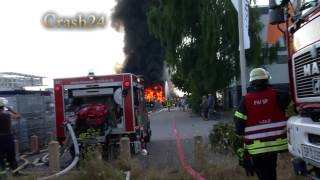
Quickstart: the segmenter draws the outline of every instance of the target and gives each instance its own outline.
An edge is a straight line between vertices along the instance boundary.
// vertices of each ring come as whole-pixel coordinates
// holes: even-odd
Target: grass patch
[[[114,162],[113,163],[114,167],[115,167],[123,171],[130,171],[131,175],[130,179],[137,180],[187,180],[191,180],[191,179],[183,170],[179,169],[162,169],[144,168],[141,163],[138,159],[133,159],[129,161],[118,160]]]
[[[83,160],[82,158],[77,169],[58,179],[65,180],[86,180],[90,179],[99,180],[122,180],[126,178],[124,172],[130,171],[131,175],[129,179],[134,180],[192,180],[183,169],[157,169],[144,167],[142,162],[136,158],[129,161],[119,160],[111,162],[107,162],[102,158],[101,151],[102,147],[98,148],[95,147],[87,150]],[[235,153],[235,150],[239,143],[238,139],[234,133],[234,126],[229,123],[224,123],[219,126],[215,126],[210,135],[209,139],[211,148],[205,147],[203,150],[204,157],[200,167],[194,167],[200,174],[208,180],[254,180],[258,177],[250,177],[246,176],[244,169],[238,165],[238,158]],[[294,174],[291,162],[291,155],[288,153],[282,153],[278,155],[277,174],[279,180],[302,180],[307,178],[303,177],[299,177]],[[34,180],[36,176],[27,176],[25,177],[11,177],[7,179],[10,179]]]
[[[211,152],[207,152],[206,159],[204,163],[203,162],[204,166],[200,168],[196,168],[199,173],[208,180],[232,180],[236,179],[243,180],[256,180],[257,176],[252,177],[246,176],[245,171],[242,167],[238,165],[238,160],[237,156],[229,154],[223,154],[212,151]],[[282,153],[278,155],[277,172],[277,179],[282,180],[304,180],[309,178],[294,175],[293,169],[291,161],[292,157],[289,153]]]
[[[98,153],[94,152],[91,157],[87,157],[80,162],[79,169],[71,172],[57,179],[64,180],[85,180],[89,179],[102,180],[123,180],[125,176],[123,172],[130,171],[131,175],[130,179],[133,180],[193,180],[181,169],[160,169],[144,168],[138,159],[133,159],[129,161],[117,160],[113,162],[105,162]],[[256,180],[257,177],[247,177],[243,168],[238,165],[238,160],[235,155],[218,153],[217,152],[206,150],[206,158],[202,167],[195,168],[200,174],[208,180],[232,180],[236,179],[243,180]],[[283,153],[278,155],[278,163],[277,172],[279,180],[303,180],[308,178],[303,177],[299,177],[294,174],[291,163],[291,155],[288,153]],[[34,180],[38,176],[24,176],[20,177],[8,177],[8,179],[17,180]]]
[[[206,162],[202,163],[206,166],[198,170],[208,179],[219,179],[223,180],[232,179],[257,179],[257,177],[247,177],[243,168],[238,165],[238,158],[236,154],[236,151],[238,148],[243,146],[239,138],[235,133],[235,127],[233,122],[225,122],[214,125],[209,135],[209,143],[211,148],[208,152],[204,152],[208,158],[206,158]],[[278,155],[277,172],[278,179],[292,180],[296,180],[307,179],[304,177],[299,177],[294,174],[292,165],[291,161],[292,157],[289,153],[282,153]]]

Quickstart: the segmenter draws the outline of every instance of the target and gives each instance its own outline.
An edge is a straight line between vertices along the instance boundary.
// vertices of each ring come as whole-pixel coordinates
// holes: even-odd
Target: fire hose
[[[59,172],[45,177],[38,178],[37,180],[44,180],[56,178],[61,176],[67,173],[73,169],[77,164],[79,160],[80,152],[78,142],[72,127],[70,123],[67,123],[66,126],[70,136],[66,138],[71,138],[72,142],[72,144],[74,147],[75,152],[75,156],[72,162],[66,168]],[[35,153],[28,153],[23,155],[22,156],[21,154],[20,159],[24,161],[24,163],[14,170],[12,171],[13,175],[14,173],[18,173],[27,174],[23,172],[20,171],[25,168],[29,165],[38,166],[45,165],[48,160],[48,158],[49,154],[47,153],[43,156],[41,158],[37,158],[32,162],[30,162],[27,158],[28,155],[32,155]],[[129,172],[131,171],[126,171],[128,172],[124,172],[126,180],[130,180],[131,173]],[[41,152],[44,152],[49,150],[47,149],[43,150],[39,151]]]
[[[23,169],[28,165],[31,163],[26,159],[26,156],[28,155],[23,155],[19,157],[21,158],[19,159],[21,159],[25,162],[23,164],[11,172],[15,173]]]
[[[47,177],[39,178],[39,180],[46,179],[55,178],[53,177],[58,177],[65,174],[69,171],[75,167],[79,159],[79,148],[75,134],[71,125],[69,123],[67,124],[66,125],[67,129],[71,137],[71,139],[75,148],[75,157],[71,164],[63,170],[55,174],[51,175]],[[32,162],[31,162],[26,158],[29,156],[35,154],[33,153],[27,153],[23,155],[22,154],[19,158],[25,162],[17,168],[12,171],[13,174],[18,173],[18,172],[24,174],[26,173],[20,171],[25,168],[29,165],[37,166],[41,166],[47,163],[49,154],[47,153],[42,157],[41,158],[37,158]],[[42,153],[48,151],[48,149],[43,149],[45,150],[41,150]]]
[[[79,160],[79,157],[80,153],[78,144],[77,139],[74,132],[72,127],[70,123],[67,123],[66,125],[69,133],[72,139],[73,144],[75,151],[75,157],[71,164],[63,170],[57,173],[46,177],[39,178],[36,180],[45,180],[53,178],[56,178],[65,174],[74,168],[77,164]],[[124,173],[126,176],[125,180],[130,180],[131,173],[129,172],[131,171],[128,171]],[[45,158],[44,156],[43,158]]]
[[[48,153],[45,155],[40,159],[41,158],[37,158],[32,162],[31,162],[26,158],[29,156],[35,154],[33,153],[27,153],[22,155],[18,158],[23,161],[23,164],[18,167],[12,171],[13,174],[18,173],[18,172],[22,174],[25,174],[25,172],[22,173],[21,170],[25,168],[29,165],[32,164],[34,166],[39,166],[44,165],[48,156]],[[44,152],[49,150],[47,149],[43,149],[45,150],[41,150],[40,152]],[[42,163],[38,162],[41,161],[42,161]],[[5,173],[7,173],[6,171]]]
[[[74,168],[77,164],[79,160],[79,157],[80,153],[78,144],[77,139],[74,132],[72,127],[70,123],[67,123],[66,126],[70,136],[71,136],[75,152],[75,156],[71,164],[67,167],[61,171],[52,175],[45,177],[39,178],[36,180],[44,180],[54,178],[61,176],[65,174]]]

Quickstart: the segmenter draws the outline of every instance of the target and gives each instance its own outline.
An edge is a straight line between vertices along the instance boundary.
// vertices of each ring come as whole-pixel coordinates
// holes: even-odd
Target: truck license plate
[[[302,145],[302,155],[303,157],[311,160],[317,163],[320,163],[320,148],[318,148],[311,146],[306,145]]]

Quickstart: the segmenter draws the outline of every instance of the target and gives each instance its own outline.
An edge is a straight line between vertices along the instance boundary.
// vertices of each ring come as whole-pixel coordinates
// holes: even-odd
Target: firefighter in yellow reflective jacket
[[[237,134],[243,137],[244,147],[244,151],[247,155],[245,164],[245,168],[251,167],[257,175],[260,180],[276,180],[276,171],[277,153],[283,151],[287,150],[286,125],[287,118],[285,114],[285,110],[291,100],[287,92],[273,89],[269,84],[270,75],[264,68],[255,68],[250,73],[250,86],[247,93],[242,99],[234,116]]]
[[[167,109],[168,107],[168,112],[170,112],[171,107],[173,104],[173,100],[169,99],[167,99],[166,103]]]

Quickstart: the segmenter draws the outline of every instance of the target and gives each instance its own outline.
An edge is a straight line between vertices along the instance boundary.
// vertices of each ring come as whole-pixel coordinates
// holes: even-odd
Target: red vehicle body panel
[[[56,131],[57,137],[61,137],[64,136],[64,132],[62,127],[63,119],[64,121],[63,110],[64,107],[63,103],[62,86],[62,84],[56,84],[55,82],[54,87],[55,103],[55,107],[56,125]]]
[[[125,109],[124,113],[125,123],[126,131],[134,131],[133,113],[133,98],[132,94],[133,89],[132,87],[133,84],[131,76],[124,76],[123,82],[128,81],[130,82],[130,88],[128,90],[128,94],[124,99],[124,109]]]
[[[85,77],[77,77],[65,78],[55,79],[54,82],[55,105],[56,125],[56,131],[58,139],[60,138],[64,138],[64,131],[62,125],[64,121],[64,106],[63,93],[64,89],[63,86],[68,85],[88,84],[88,85],[96,83],[121,82],[122,82],[122,89],[124,85],[123,82],[128,81],[130,82],[130,88],[128,89],[128,93],[126,97],[124,97],[124,106],[123,104],[124,109],[125,129],[126,133],[130,133],[134,132],[135,127],[134,116],[133,93],[133,84],[139,84],[138,77],[132,74],[115,74],[117,75],[94,76],[90,78],[89,76]]]

